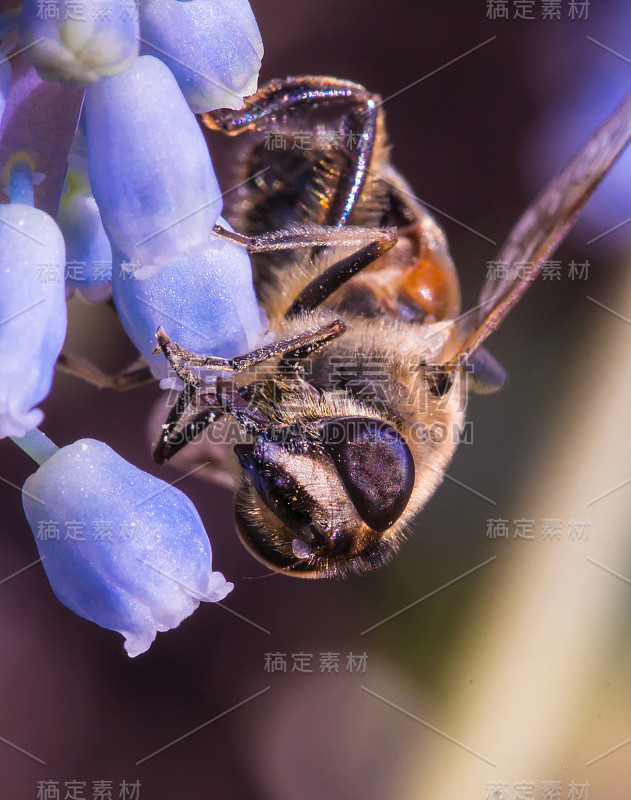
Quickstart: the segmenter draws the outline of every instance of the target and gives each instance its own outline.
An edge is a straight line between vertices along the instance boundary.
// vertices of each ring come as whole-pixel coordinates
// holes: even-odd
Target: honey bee
[[[267,82],[239,111],[221,110],[202,115],[206,127],[242,138],[241,189],[229,219],[237,233],[217,225],[213,233],[247,247],[252,256],[255,289],[269,323],[269,341],[251,353],[227,359],[192,353],[171,342],[163,329],[157,333],[158,345],[185,386],[166,420],[154,456],[162,464],[212,425],[227,417],[237,422],[244,437],[225,461],[225,470],[241,467],[235,496],[238,534],[249,551],[272,571],[303,578],[340,577],[364,573],[388,562],[397,551],[412,520],[440,484],[462,429],[467,388],[490,392],[505,384],[505,372],[481,346],[522,296],[573,223],[578,212],[631,138],[631,94],[627,97],[519,219],[496,259],[507,266],[504,276],[486,281],[475,307],[461,314],[458,278],[441,229],[390,162],[382,100],[358,84],[327,77],[294,77]],[[219,371],[215,382],[204,382],[199,370]],[[308,132],[309,147],[295,145]],[[527,275],[517,267],[529,263]]]

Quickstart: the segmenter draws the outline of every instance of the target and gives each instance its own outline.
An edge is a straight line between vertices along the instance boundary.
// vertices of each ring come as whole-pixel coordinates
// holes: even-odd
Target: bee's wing
[[[596,187],[631,139],[631,91],[592,135],[565,168],[556,176],[519,219],[497,256],[496,263],[505,265],[506,275],[500,279],[488,278],[482,289],[476,306],[457,320],[455,333],[459,348],[452,364],[460,365],[500,323],[522,296],[537,276],[545,262],[560,243],[573,224],[579,212]]]

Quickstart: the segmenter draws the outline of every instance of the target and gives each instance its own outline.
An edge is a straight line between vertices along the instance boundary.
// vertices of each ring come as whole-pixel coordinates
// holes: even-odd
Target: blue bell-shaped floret
[[[21,436],[42,422],[43,412],[34,407],[44,399],[50,390],[55,364],[64,341],[66,329],[66,313],[64,283],[65,250],[62,234],[53,219],[44,212],[20,202],[0,205],[0,437]]]
[[[110,243],[103,227],[98,207],[92,193],[87,179],[77,168],[70,167],[67,173],[57,218],[58,224],[63,234],[66,245],[66,287],[72,290],[78,289],[88,300],[95,301],[111,296],[112,255]]]
[[[24,0],[18,23],[19,45],[43,79],[82,86],[91,84],[103,77],[116,74],[128,68],[137,56],[139,29],[137,8],[125,0],[30,0]]]
[[[199,113],[223,107],[238,109],[242,107],[244,97],[255,92],[263,51],[262,40],[248,0],[192,0],[188,3],[177,0],[145,0],[140,6],[141,54],[148,54],[160,59],[171,69],[192,110]]]
[[[224,357],[245,353],[259,344],[261,332],[260,312],[253,289],[249,256],[244,248],[224,239],[214,238],[207,249],[187,256],[166,266],[158,273],[145,278],[137,278],[138,272],[127,271],[124,264],[115,264],[113,272],[113,295],[120,318],[128,334],[140,352],[147,357],[154,375],[161,379],[167,376],[169,366],[163,355],[152,355],[157,327],[163,326],[170,339],[195,352]],[[229,229],[227,223],[220,218],[220,224]]]
[[[195,507],[181,491],[133,466],[104,443],[89,438],[56,450],[24,484],[23,502],[26,515],[35,537],[51,587],[61,602],[77,614],[106,628],[118,631],[126,638],[125,647],[131,657],[148,650],[158,632],[174,628],[197,608],[201,600],[220,601],[233,587],[220,572],[213,572],[210,543]]]
[[[107,233],[111,242],[131,264],[142,265],[146,272],[155,271],[187,254],[208,247],[213,226],[221,210],[222,200],[203,135],[170,70],[161,62],[150,56],[142,56],[124,73],[98,82],[86,90],[86,121],[90,183]]]

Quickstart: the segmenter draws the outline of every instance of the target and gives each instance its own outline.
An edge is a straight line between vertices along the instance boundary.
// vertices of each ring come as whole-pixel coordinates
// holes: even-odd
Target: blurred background
[[[56,600],[39,565],[1,583],[38,556],[22,511],[19,490],[0,484],[3,535],[0,544],[0,769],[3,798],[37,798],[39,781],[56,781],[61,796],[93,798],[95,781],[110,781],[116,798],[122,781],[140,784],[139,798],[275,798],[431,798],[479,800],[612,800],[629,794],[631,739],[631,421],[631,223],[631,160],[622,158],[555,257],[559,267],[540,280],[488,344],[512,379],[502,393],[469,401],[473,441],[460,447],[443,484],[417,520],[415,533],[392,564],[378,573],[338,584],[272,577],[242,549],[233,530],[231,493],[191,476],[177,485],[193,499],[211,536],[214,566],[236,584],[224,606],[204,605],[176,631],[160,635],[148,653],[130,661],[120,638],[75,616]],[[500,243],[532,198],[631,86],[631,8],[613,0],[506,2],[331,0],[251,0],[266,48],[261,80],[291,74],[328,74],[358,81],[384,97],[393,162],[444,227],[462,280],[465,307],[472,304]],[[45,409],[44,431],[60,446],[86,436],[100,438],[142,468],[173,481],[178,472],[152,463],[148,419],[160,393],[155,386],[116,396],[58,374]],[[135,353],[110,310],[73,299],[68,344],[112,372],[132,361]],[[34,467],[11,443],[0,442],[1,478],[19,487]]]

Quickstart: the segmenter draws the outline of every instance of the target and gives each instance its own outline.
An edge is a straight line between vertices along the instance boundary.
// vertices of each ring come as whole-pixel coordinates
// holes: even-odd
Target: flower
[[[20,202],[0,205],[0,352],[3,358],[0,373],[0,437],[21,436],[42,422],[44,412],[33,407],[43,400],[50,390],[55,364],[64,341],[66,329],[66,310],[63,277],[65,262],[65,250],[62,234],[53,219],[44,212]],[[18,184],[15,167],[12,179]],[[19,190],[14,186],[12,198]]]
[[[0,122],[0,174],[5,179],[17,154],[25,155],[39,181],[34,188],[34,205],[52,216],[56,216],[67,167],[66,160],[76,129],[83,98],[83,90],[69,87],[63,84],[43,81],[26,58],[27,53],[12,53],[9,57],[12,76],[12,82],[6,97],[6,104]]]
[[[147,650],[158,632],[174,628],[203,601],[219,601],[234,587],[218,572],[212,572],[211,547],[196,509],[180,491],[129,464],[103,443],[87,438],[59,450],[34,427],[43,416],[32,407],[46,395],[65,333],[64,266],[84,265],[83,275],[68,284],[92,291],[108,291],[112,261],[120,316],[138,347],[150,357],[156,328],[161,323],[188,345],[227,356],[248,349],[259,339],[260,321],[247,252],[230,242],[213,238],[212,231],[222,209],[221,196],[203,134],[190,108],[240,107],[243,95],[254,91],[263,48],[254,19],[246,0],[145,1],[141,30],[124,0],[87,0],[78,4],[69,0],[42,0],[24,0],[14,32],[17,11],[0,16],[0,53],[12,59],[0,59],[0,109],[7,100],[0,126],[2,172],[9,175],[10,204],[0,205],[0,435],[9,435],[41,465],[24,485],[23,504],[54,593],[70,610],[102,626],[122,633],[130,657]],[[75,138],[64,195],[59,206],[68,155],[84,98],[83,132]],[[146,44],[175,70],[151,55],[137,56],[137,44],[146,36]],[[173,33],[177,46],[170,57],[160,52]],[[177,63],[185,48],[193,54],[190,68]],[[88,175],[77,161],[87,151]],[[41,181],[34,190],[33,170]],[[165,370],[165,359],[153,358]]]
[[[138,349],[147,359],[156,378],[167,378],[168,364],[163,355],[152,355],[157,327],[163,326],[171,339],[186,348],[196,352],[228,357],[247,352],[259,344],[261,332],[260,313],[252,283],[250,260],[246,249],[229,241],[214,238],[206,250],[188,255],[166,266],[159,273],[140,279],[136,273],[125,270],[124,263],[113,270],[113,294],[119,316],[126,331]],[[220,218],[221,225],[230,229],[227,223]]]
[[[133,466],[104,443],[91,439],[82,439],[49,455],[36,472],[28,478],[23,487],[23,505],[52,589],[60,601],[77,614],[108,629],[119,631],[126,639],[125,648],[131,657],[146,651],[154,640],[157,632],[175,628],[199,606],[200,600],[212,602],[221,600],[234,588],[221,573],[212,571],[211,548],[202,523],[191,501],[179,490]]]
[[[144,268],[146,274],[191,253],[208,247],[213,226],[222,209],[222,200],[203,135],[176,82],[168,68],[152,56],[142,56],[124,73],[100,81],[86,90],[86,124],[90,183],[110,242],[135,266]]]
[[[141,54],[148,54],[160,59],[170,68],[192,110],[197,114],[223,107],[238,109],[242,106],[244,97],[255,92],[263,51],[263,46],[257,25],[247,0],[193,0],[187,3],[176,0],[145,0],[140,6]]]
[[[77,168],[69,167],[61,199],[57,220],[66,244],[66,290],[71,292],[77,289],[89,300],[95,302],[106,299],[111,295],[112,255],[110,243],[104,230],[98,208],[86,178]]]
[[[28,52],[28,57],[43,79],[53,81],[58,80],[73,85],[84,86],[95,82],[104,76],[116,74],[126,69],[137,56],[139,32],[137,14],[129,11],[127,0],[83,0],[79,3],[74,0],[57,0],[53,3],[40,0],[24,0],[18,23],[18,39],[20,48]]]

